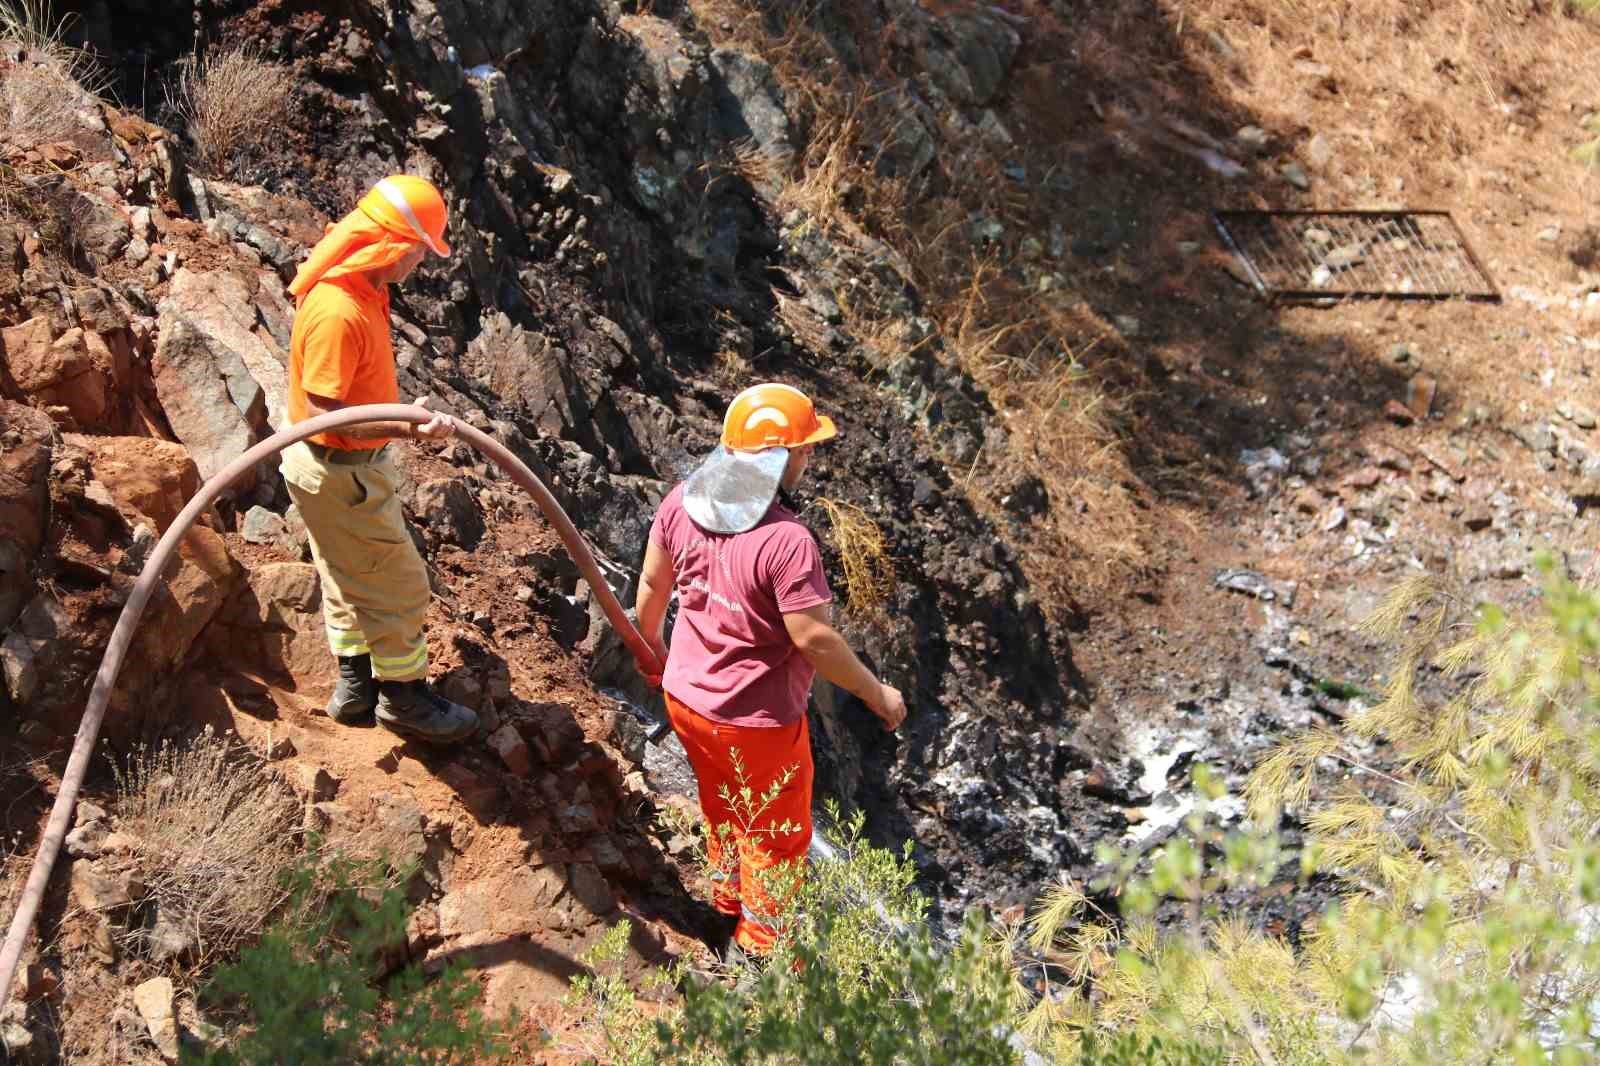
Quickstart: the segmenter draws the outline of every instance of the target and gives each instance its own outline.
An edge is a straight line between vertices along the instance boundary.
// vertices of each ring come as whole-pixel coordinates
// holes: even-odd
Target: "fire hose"
[[[67,833],[112,691],[139,622],[167,565],[188,529],[225,489],[247,472],[294,443],[323,432],[376,421],[402,421],[420,425],[437,417],[438,412],[407,404],[381,404],[350,407],[302,421],[258,443],[204,483],[171,524],[153,550],[134,585],[112,633],[94,681],[51,813],[0,953],[0,1009],[9,1001],[17,967]],[[598,599],[609,621],[641,664],[657,663],[657,657],[633,624],[602,575],[593,552],[551,492],[536,475],[501,442],[458,419],[455,433],[488,457],[533,497]]]

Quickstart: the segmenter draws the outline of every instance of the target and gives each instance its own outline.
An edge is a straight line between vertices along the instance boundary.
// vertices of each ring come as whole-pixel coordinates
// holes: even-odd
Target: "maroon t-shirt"
[[[772,727],[792,725],[803,716],[815,672],[788,635],[781,616],[833,601],[818,547],[808,528],[790,511],[776,501],[756,527],[739,534],[708,533],[696,525],[681,504],[681,484],[663,500],[651,528],[649,540],[672,557],[679,606],[662,685],[677,700],[708,719],[739,726]]]

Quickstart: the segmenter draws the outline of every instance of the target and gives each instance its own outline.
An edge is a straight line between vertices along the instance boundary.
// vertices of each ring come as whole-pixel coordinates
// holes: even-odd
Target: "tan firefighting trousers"
[[[314,561],[320,577],[324,617],[329,644],[336,657],[370,654],[374,677],[400,681],[426,677],[428,662],[424,626],[430,591],[426,568],[406,529],[396,487],[400,478],[387,447],[369,461],[348,464],[323,461],[302,441],[283,451],[280,469],[309,532]]]

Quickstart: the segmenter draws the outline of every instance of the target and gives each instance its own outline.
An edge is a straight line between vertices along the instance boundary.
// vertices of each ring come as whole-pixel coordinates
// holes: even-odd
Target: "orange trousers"
[[[711,721],[667,694],[665,700],[673,730],[683,744],[697,778],[700,804],[707,823],[708,854],[713,872],[713,904],[720,912],[740,918],[734,936],[741,947],[754,954],[770,953],[778,934],[778,920],[799,884],[812,835],[811,808],[814,774],[807,719],[803,715],[794,726],[770,728],[734,726]]]

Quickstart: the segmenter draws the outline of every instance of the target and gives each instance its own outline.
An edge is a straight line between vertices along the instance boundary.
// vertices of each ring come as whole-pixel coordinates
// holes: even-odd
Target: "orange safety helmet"
[[[821,442],[836,436],[836,427],[829,417],[817,414],[811,400],[796,388],[778,383],[763,383],[748,388],[736,396],[729,406],[724,421],[722,443],[731,451],[746,452],[775,447],[792,448]]]
[[[360,210],[390,233],[425,244],[435,254],[444,258],[452,253],[445,239],[448,211],[443,198],[435,186],[424,178],[408,175],[396,175],[382,179],[357,203]]]

